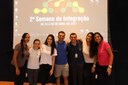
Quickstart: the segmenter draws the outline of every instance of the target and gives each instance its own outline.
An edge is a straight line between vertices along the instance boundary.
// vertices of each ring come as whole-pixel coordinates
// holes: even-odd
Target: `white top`
[[[83,44],[83,51],[84,59],[86,63],[93,63],[94,62],[94,58],[90,58],[89,53],[89,45],[88,47],[86,41],[84,41]]]
[[[36,50],[32,49],[34,48],[32,46],[29,50],[30,55],[29,55],[27,67],[29,69],[39,69],[39,61],[40,51],[41,53],[40,49]]]
[[[47,64],[52,65],[52,58],[53,56],[57,56],[57,52],[55,48],[54,51],[53,55],[51,55],[51,47],[47,46],[48,45],[43,44],[41,48],[42,51],[41,56],[40,65],[43,64]]]

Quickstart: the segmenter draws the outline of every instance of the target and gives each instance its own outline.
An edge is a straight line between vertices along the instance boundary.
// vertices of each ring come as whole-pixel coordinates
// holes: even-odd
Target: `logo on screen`
[[[80,4],[75,0],[71,1],[63,0],[57,0],[59,1],[53,0],[48,0],[47,2],[43,2],[42,4],[42,8],[41,9],[37,8],[34,9],[34,14],[38,14],[41,13],[43,14],[52,13],[50,14],[55,13],[84,13],[85,11],[86,10],[82,7],[78,5]]]

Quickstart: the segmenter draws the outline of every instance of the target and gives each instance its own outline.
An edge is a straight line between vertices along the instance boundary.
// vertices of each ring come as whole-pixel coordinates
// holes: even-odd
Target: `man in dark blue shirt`
[[[83,85],[83,72],[84,68],[83,70],[84,66],[84,59],[83,54],[82,50],[83,52],[82,47],[82,41],[78,40],[77,38],[77,34],[75,33],[71,33],[70,36],[70,41],[67,45],[67,53],[69,66],[70,74],[70,78],[72,79],[71,84],[72,85]]]

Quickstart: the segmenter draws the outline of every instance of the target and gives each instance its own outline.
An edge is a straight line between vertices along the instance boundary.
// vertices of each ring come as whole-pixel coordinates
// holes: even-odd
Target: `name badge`
[[[76,52],[75,54],[75,58],[78,58],[78,54]]]

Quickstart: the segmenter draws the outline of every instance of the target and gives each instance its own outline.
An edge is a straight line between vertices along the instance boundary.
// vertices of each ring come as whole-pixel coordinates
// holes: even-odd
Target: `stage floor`
[[[4,81],[0,81],[0,85],[14,85],[14,82]],[[25,85],[29,85],[26,81],[24,84]],[[38,85],[41,85],[39,82]],[[57,84],[53,84],[51,85],[55,85]]]
[[[6,81],[0,81],[0,85],[14,85],[14,82]],[[24,85],[29,85],[28,82],[25,82]],[[39,82],[37,85],[41,85]],[[57,85],[55,84],[50,84],[53,85]],[[61,85],[63,85],[62,83]],[[47,84],[46,83],[46,85],[47,85]]]

